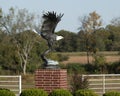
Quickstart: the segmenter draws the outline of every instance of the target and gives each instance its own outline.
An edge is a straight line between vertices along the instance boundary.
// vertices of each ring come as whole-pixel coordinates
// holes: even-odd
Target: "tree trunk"
[[[26,75],[26,64],[25,62],[23,69],[23,74]]]
[[[23,69],[23,74],[26,75],[26,69],[28,58],[28,54],[25,50],[24,52],[24,56],[23,61],[24,62]]]
[[[88,64],[90,64],[89,61],[89,53],[87,49],[87,60]]]

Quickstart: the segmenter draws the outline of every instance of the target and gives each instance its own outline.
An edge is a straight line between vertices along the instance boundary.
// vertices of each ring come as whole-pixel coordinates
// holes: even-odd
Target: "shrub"
[[[59,61],[64,61],[69,59],[70,58],[66,55],[62,54],[57,54]]]
[[[27,89],[23,91],[22,91],[20,95],[21,96],[48,96],[47,92],[43,91],[45,90],[39,89]]]
[[[98,96],[96,93],[91,90],[78,90],[75,92],[75,96]]]
[[[88,78],[89,77],[84,77],[83,79],[82,75],[75,73],[74,73],[71,79],[70,83],[72,92],[74,93],[75,92],[78,90],[83,89],[87,89],[89,85]]]
[[[91,74],[95,74],[95,70],[97,70],[95,68],[97,67],[93,64],[84,64],[84,67],[86,71],[86,73]]]
[[[8,89],[0,88],[0,96],[15,96],[15,94],[11,91]]]
[[[106,67],[107,67],[107,65],[105,57],[102,55],[97,55],[93,56],[94,60],[93,63],[95,67],[95,73],[107,73],[107,71],[108,71]]]
[[[120,61],[116,62],[114,62],[108,66],[109,72],[109,73],[120,74]]]
[[[68,73],[72,73],[77,72],[75,73],[85,74],[86,73],[84,65],[83,65],[79,63],[70,63],[66,65],[66,69],[68,70]]]
[[[104,96],[120,96],[120,92],[114,91],[109,91],[111,92],[107,92],[102,95]]]
[[[4,88],[0,88],[0,90],[4,90],[11,91],[8,89]]]
[[[52,91],[49,95],[50,96],[72,96],[72,95],[68,90],[60,89],[56,89]]]

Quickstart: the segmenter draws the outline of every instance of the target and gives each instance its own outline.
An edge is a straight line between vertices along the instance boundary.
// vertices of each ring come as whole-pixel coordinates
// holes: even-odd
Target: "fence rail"
[[[105,93],[106,91],[115,90],[120,91],[120,74],[94,74],[96,75],[90,74],[92,75],[82,75],[84,80],[85,77],[89,78],[88,79],[89,85],[89,89],[91,89],[95,91],[97,93],[101,95]]]
[[[21,78],[20,74],[19,76],[0,76],[0,88],[4,88],[9,89],[15,93],[17,95],[21,93],[22,85]]]

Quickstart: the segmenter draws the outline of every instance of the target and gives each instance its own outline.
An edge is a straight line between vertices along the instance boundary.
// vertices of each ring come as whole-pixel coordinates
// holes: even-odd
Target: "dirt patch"
[[[87,57],[85,56],[69,56],[69,59],[66,61],[61,62],[64,64],[71,63],[77,63],[86,64],[87,62]],[[106,62],[113,62],[120,61],[120,56],[105,56],[106,60]],[[92,56],[90,56],[89,59],[90,62],[94,61],[93,60]]]
[[[106,56],[106,61],[109,62],[113,62],[120,61],[120,56]]]

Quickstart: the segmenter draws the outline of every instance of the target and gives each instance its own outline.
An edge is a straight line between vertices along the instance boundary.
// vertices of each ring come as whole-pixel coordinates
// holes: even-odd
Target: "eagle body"
[[[42,19],[43,17],[43,21],[42,26],[40,32],[41,32],[41,36],[45,39],[47,40],[49,48],[52,48],[53,45],[56,40],[62,39],[62,36],[57,36],[54,31],[55,31],[55,29],[57,25],[60,21],[63,15],[64,14],[61,14],[57,15],[56,12],[52,11],[54,12],[48,12],[44,14],[43,13]]]

